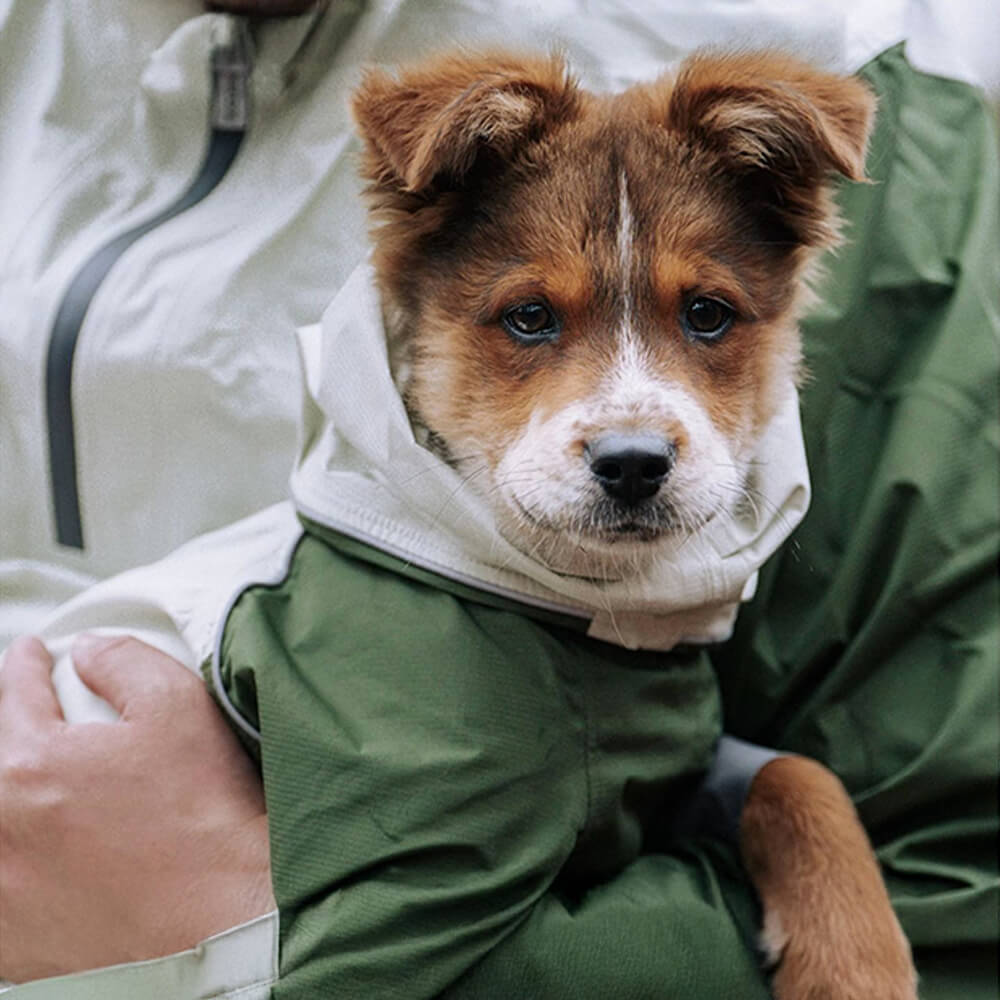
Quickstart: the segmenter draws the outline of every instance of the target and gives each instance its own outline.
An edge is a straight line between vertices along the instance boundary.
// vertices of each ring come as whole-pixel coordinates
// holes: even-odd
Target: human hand
[[[200,940],[273,909],[266,813],[261,782],[253,765],[228,728],[201,681],[175,660],[135,639],[83,637],[72,653],[80,678],[120,713],[120,722],[69,724],[63,719],[51,680],[52,659],[38,639],[17,639],[8,650],[0,676],[0,976],[16,982],[169,954],[192,947]]]

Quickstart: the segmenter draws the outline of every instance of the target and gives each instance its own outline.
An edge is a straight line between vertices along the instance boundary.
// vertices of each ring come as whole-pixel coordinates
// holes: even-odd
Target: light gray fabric
[[[677,819],[676,832],[678,836],[701,835],[713,836],[732,842],[738,842],[740,817],[744,803],[754,779],[765,765],[784,755],[779,751],[756,745],[735,737],[723,735],[718,744],[712,764],[696,793],[689,809]]]

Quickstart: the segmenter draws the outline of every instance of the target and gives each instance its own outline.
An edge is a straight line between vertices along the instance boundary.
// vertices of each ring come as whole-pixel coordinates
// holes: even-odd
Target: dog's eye
[[[682,320],[686,330],[690,336],[705,341],[716,341],[726,333],[732,324],[734,316],[734,310],[723,302],[709,297],[699,296],[689,301],[683,314]]]
[[[539,301],[532,301],[508,307],[502,314],[502,323],[510,335],[520,342],[530,344],[554,340],[560,332],[560,323],[552,310],[546,303]]]

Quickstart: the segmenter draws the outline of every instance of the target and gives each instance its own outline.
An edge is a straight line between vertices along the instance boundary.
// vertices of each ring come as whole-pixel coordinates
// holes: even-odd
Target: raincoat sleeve
[[[733,844],[738,843],[740,815],[754,779],[763,767],[781,755],[778,751],[724,734],[718,742],[712,763],[692,799],[691,806],[679,816],[675,824],[675,832],[678,837],[711,836]]]
[[[83,685],[72,666],[70,651],[74,637],[84,631],[105,634],[129,633],[174,657],[194,672],[211,661],[218,628],[230,599],[250,580],[279,577],[300,534],[299,524],[289,505],[281,503],[243,521],[192,542],[160,562],[105,580],[64,605],[39,632],[55,659],[53,680],[64,716],[70,722],[114,722],[114,709]],[[174,955],[10,986],[0,981],[0,992],[6,1000],[131,1000],[138,997],[191,1000],[266,1000],[278,975],[278,912],[272,912],[200,942],[195,948]]]

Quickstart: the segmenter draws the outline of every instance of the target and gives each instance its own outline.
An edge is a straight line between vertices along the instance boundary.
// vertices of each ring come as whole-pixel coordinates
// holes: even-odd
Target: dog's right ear
[[[496,53],[442,55],[403,72],[398,79],[380,70],[369,70],[351,102],[353,113],[366,146],[365,173],[377,190],[414,194],[425,192],[435,184],[460,185],[485,151],[505,159],[551,123],[571,117],[580,96],[561,59],[555,56],[525,57]]]

